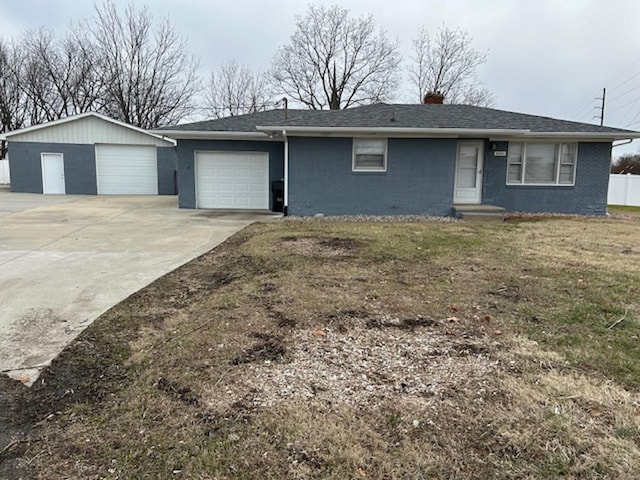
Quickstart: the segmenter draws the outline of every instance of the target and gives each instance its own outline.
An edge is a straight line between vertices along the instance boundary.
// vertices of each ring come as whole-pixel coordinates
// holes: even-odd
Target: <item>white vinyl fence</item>
[[[9,184],[10,182],[9,165],[8,159],[3,159],[5,160],[0,160],[0,184]]]
[[[619,205],[640,206],[640,175],[624,174],[611,174],[610,177],[608,195],[608,204]]]

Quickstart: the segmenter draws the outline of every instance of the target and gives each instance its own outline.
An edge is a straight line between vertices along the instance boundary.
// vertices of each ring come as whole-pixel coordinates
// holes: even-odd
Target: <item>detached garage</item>
[[[95,113],[86,113],[4,134],[10,152],[11,190],[15,192],[54,194],[80,194],[171,195],[177,194],[176,175],[176,158],[175,141]]]

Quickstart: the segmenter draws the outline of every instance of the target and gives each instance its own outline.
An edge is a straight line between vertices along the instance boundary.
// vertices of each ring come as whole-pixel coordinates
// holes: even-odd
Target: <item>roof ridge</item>
[[[380,102],[339,110],[288,109],[289,113],[285,120],[284,109],[279,108],[235,116],[190,123],[164,128],[171,131],[218,132],[224,134],[236,135],[240,133],[258,134],[257,126],[263,134],[266,129],[303,129],[311,133],[315,127],[319,131],[349,131],[354,132],[375,129],[388,129],[399,132],[404,129],[408,132],[451,130],[461,131],[512,132],[529,131],[533,134],[548,134],[552,136],[567,134],[601,138],[610,135],[614,137],[627,138],[627,134],[635,136],[637,132],[606,126],[602,126],[551,117],[478,106],[455,104],[434,105],[393,103]]]

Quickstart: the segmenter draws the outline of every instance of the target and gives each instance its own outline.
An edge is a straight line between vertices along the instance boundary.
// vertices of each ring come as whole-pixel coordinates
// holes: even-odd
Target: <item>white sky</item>
[[[472,34],[474,48],[488,52],[488,60],[479,72],[481,79],[496,99],[496,108],[586,122],[598,122],[594,118],[603,87],[607,87],[605,125],[640,130],[640,0],[342,0],[316,3],[337,3],[357,15],[371,13],[390,38],[398,38],[405,61],[410,59],[412,41],[421,25],[434,33],[442,23],[452,28],[458,27]],[[191,52],[200,59],[203,77],[226,60],[234,59],[254,69],[266,69],[276,49],[287,41],[294,29],[294,17],[306,11],[308,2],[292,0],[134,0],[135,5],[149,5],[157,19],[167,16],[178,31],[188,38]],[[62,34],[71,21],[92,16],[95,4],[90,0],[0,0],[0,35],[4,40],[17,37],[26,30],[44,26]],[[396,100],[411,101],[414,94],[407,84]],[[638,141],[629,146],[616,148],[614,155],[638,150]],[[125,6],[128,0],[114,0],[117,5]]]

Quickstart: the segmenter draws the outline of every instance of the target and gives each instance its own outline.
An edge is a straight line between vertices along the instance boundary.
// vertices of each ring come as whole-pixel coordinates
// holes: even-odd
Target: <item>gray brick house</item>
[[[182,208],[259,209],[283,210],[290,215],[395,214],[455,215],[462,208],[476,205],[500,207],[506,211],[547,212],[602,215],[606,213],[608,181],[613,141],[640,137],[638,132],[472,106],[435,104],[407,105],[383,103],[337,111],[275,110],[169,127],[154,132],[177,139],[179,203]]]

